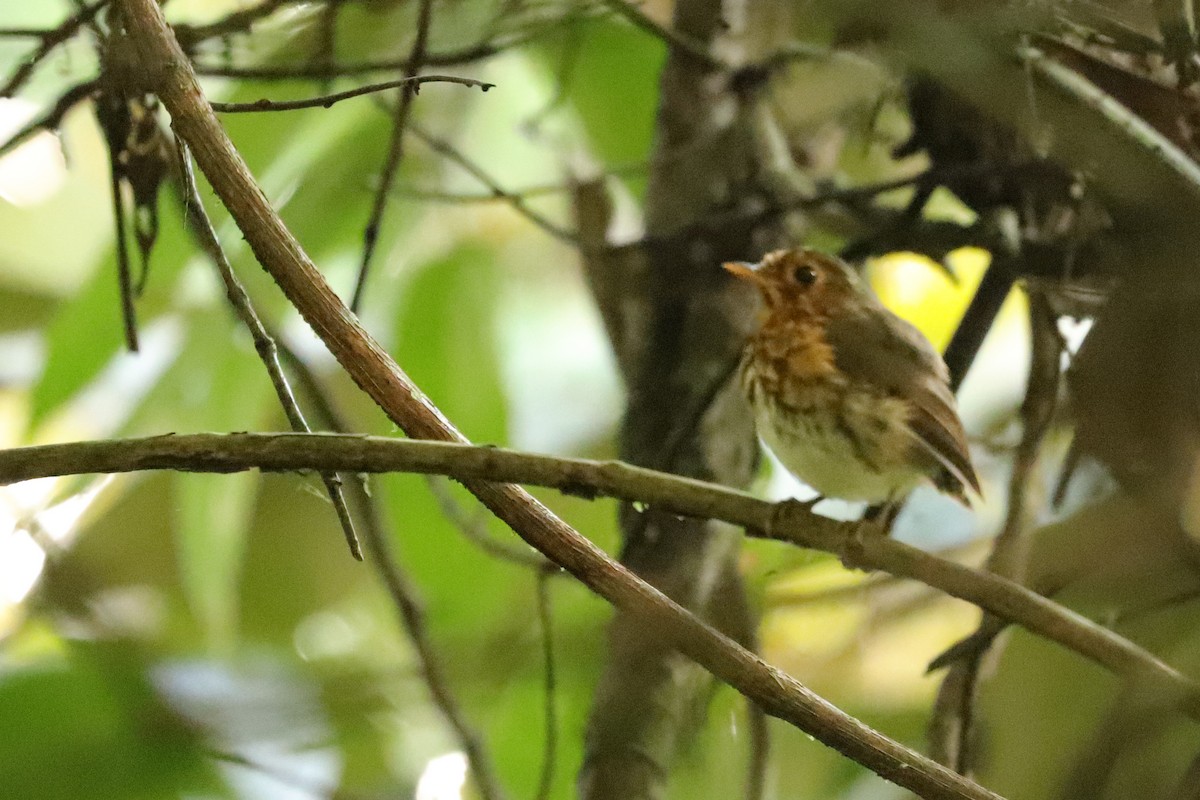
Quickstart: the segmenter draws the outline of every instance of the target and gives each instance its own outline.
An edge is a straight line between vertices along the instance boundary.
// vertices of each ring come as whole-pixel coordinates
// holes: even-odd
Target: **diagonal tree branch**
[[[466,756],[483,800],[503,800],[504,793],[484,738],[471,724],[452,689],[441,658],[430,636],[418,588],[393,551],[378,497],[368,491],[367,484],[360,474],[348,484],[347,495],[360,511],[365,527],[364,540],[371,555],[370,564],[376,571],[391,599],[400,623],[416,654],[431,698],[442,713]],[[346,433],[350,427],[317,376],[303,359],[283,343],[282,349],[297,375],[297,381],[308,394],[316,412],[329,428],[339,433]],[[539,567],[551,563],[543,559]]]
[[[411,437],[463,442],[464,437],[419,390],[341,302],[266,199],[203,96],[196,77],[155,0],[120,0],[128,31],[140,54],[143,80],[160,96],[181,139],[190,146],[200,167],[235,220],[257,258],[355,382]],[[996,798],[995,794],[891,740],[841,712],[789,676],[773,668],[712,629],[608,557],[523,490],[510,484],[470,481],[466,486],[490,509],[520,535],[615,605],[636,613],[690,657],[755,700],[768,712],[792,722],[880,775],[927,798]]]

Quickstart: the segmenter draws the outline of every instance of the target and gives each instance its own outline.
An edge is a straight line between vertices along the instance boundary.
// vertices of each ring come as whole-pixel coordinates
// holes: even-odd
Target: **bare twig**
[[[54,130],[60,126],[65,115],[79,103],[90,98],[98,91],[99,80],[92,80],[74,86],[58,98],[50,109],[43,115],[29,122],[0,145],[0,157],[4,156],[35,134],[43,130]]]
[[[1041,76],[1088,107],[1096,111],[1110,124],[1174,174],[1195,196],[1200,197],[1200,165],[1142,118],[1079,73],[1057,62],[1038,49],[1026,46],[1018,49],[1019,57]]]
[[[713,54],[704,44],[668,27],[660,24],[648,16],[635,5],[625,0],[603,0],[604,5],[643,31],[660,39],[670,46],[680,49],[699,61],[705,67],[712,70],[730,71],[731,67]]]
[[[321,82],[373,73],[405,71],[414,63],[410,55],[402,57],[352,62],[323,62],[310,60],[304,63],[276,65],[236,66],[224,64],[194,64],[196,74],[207,76],[262,81],[315,80]],[[487,37],[475,43],[457,49],[426,53],[421,63],[426,67],[451,67],[482,61],[556,31],[575,19],[569,15],[500,39]]]
[[[478,780],[481,794],[493,800],[498,800],[502,793],[483,739],[468,722],[450,688],[435,649],[427,634],[423,609],[413,581],[404,571],[389,547],[388,533],[383,524],[377,499],[368,492],[364,477],[356,474],[348,492],[361,512],[367,527],[365,538],[372,555],[369,561],[389,592],[407,636],[412,642],[433,700],[452,729]],[[334,430],[344,433],[350,430],[348,422],[308,364],[284,344],[282,350],[308,395],[317,413]]]
[[[198,75],[244,80],[269,81],[289,81],[302,80],[325,81],[383,72],[394,72],[407,69],[412,62],[410,56],[399,58],[390,58],[367,61],[321,63],[317,62],[277,65],[235,66],[223,64],[196,64],[196,71]],[[531,37],[520,37],[504,42],[482,42],[459,49],[427,54],[423,64],[429,67],[450,67],[481,61],[524,43]]]
[[[154,0],[120,0],[129,35],[137,47],[144,76],[162,100],[181,139],[187,142],[217,195],[225,203],[259,261],[351,377],[410,437],[462,442],[466,439],[429,401],[344,306],[264,196],[204,98],[195,74]],[[882,735],[835,708],[794,679],[718,633],[606,555],[518,486],[469,480],[465,485],[492,511],[531,544],[612,603],[661,630],[664,640],[759,703],[765,711],[793,723],[880,775],[931,800],[946,798],[996,798],[995,794]]]
[[[1057,402],[1062,346],[1052,308],[1043,291],[1034,289],[1029,294],[1029,320],[1032,347],[1026,395],[1022,407],[1023,433],[1014,458],[1009,489],[1007,517],[988,558],[987,569],[1016,582],[1023,581],[1028,547],[1028,533],[1045,501],[1041,486],[1041,446],[1053,418]],[[970,647],[955,651],[960,657],[952,663],[941,687],[930,724],[931,756],[962,774],[970,775],[974,768],[978,721],[975,705],[985,663],[1000,656],[1000,641],[997,637],[1008,623],[992,614],[984,614],[976,632],[969,637]]]
[[[449,159],[490,190],[494,197],[507,203],[516,211],[543,230],[558,239],[574,246],[579,245],[576,234],[555,223],[530,207],[523,196],[506,191],[497,181],[448,141],[431,133],[422,126],[414,123],[410,127],[413,134],[433,150]]]
[[[769,721],[762,709],[753,703],[746,703],[746,709],[750,751],[748,763],[745,796],[746,800],[761,800],[766,796],[768,771],[770,766],[770,745],[771,741]]]
[[[844,523],[816,515],[795,504],[775,504],[734,489],[614,461],[564,458],[469,444],[326,434],[238,434],[187,434],[30,447],[0,451],[0,485],[41,477],[161,469],[224,472],[257,468],[272,471],[316,469],[363,473],[394,471],[449,475],[474,488],[481,481],[503,481],[555,488],[571,494],[614,497],[685,517],[721,520],[747,529],[753,535],[850,558],[855,566],[915,580],[976,605],[1083,656],[1132,682],[1142,681],[1192,717],[1200,720],[1200,686],[1167,664],[1121,636],[1005,578],[942,559],[887,537],[851,537],[857,523]],[[778,712],[774,690],[758,700]],[[555,563],[571,560],[556,548],[547,546]]]
[[[121,189],[122,184],[118,154],[110,149],[110,191],[114,217],[118,286],[123,330],[126,346],[130,352],[138,353],[139,345],[134,288],[127,244],[127,232],[126,209]]]
[[[337,55],[337,12],[341,10],[341,5],[336,2],[327,2],[320,12],[320,19],[317,26],[317,52],[312,54],[312,60],[320,64],[332,64]]]
[[[186,210],[201,246],[216,266],[232,308],[250,333],[257,353],[265,368],[278,399],[293,430],[299,432],[312,432],[297,402],[279,361],[277,348],[274,340],[259,318],[248,294],[234,272],[205,209],[197,187],[187,146],[181,143],[177,147],[180,177]],[[321,476],[351,553],[356,560],[364,560],[352,517],[346,505],[340,476],[334,472],[322,472]]]
[[[404,135],[409,123],[412,103],[417,93],[417,84],[411,83],[424,66],[431,23],[433,0],[419,0],[416,36],[405,70],[404,80],[393,115],[391,133],[384,165],[380,175],[369,217],[363,233],[363,253],[350,305],[351,312],[358,313],[361,308],[370,268],[379,236],[384,210],[403,155]]]
[[[951,389],[956,392],[963,382],[998,314],[1015,283],[1017,275],[1010,261],[1000,251],[993,251],[989,265],[946,349],[944,359],[949,371]]]
[[[434,476],[426,476],[428,486],[443,516],[453,524],[466,538],[477,546],[484,552],[498,559],[529,568],[543,570],[553,565],[538,552],[519,545],[514,546],[490,536],[484,519],[472,518],[451,493],[445,479]]]
[[[428,633],[425,615],[417,590],[410,577],[404,572],[391,549],[388,533],[376,502],[368,496],[362,483],[353,483],[350,491],[357,495],[357,503],[364,513],[363,537],[366,547],[399,615],[404,629],[416,652],[426,684],[433,700],[451,727],[472,768],[481,797],[485,800],[502,800],[504,794],[482,739],[468,721],[451,689],[440,659]]]
[[[860,601],[869,597],[872,593],[893,587],[897,581],[894,576],[885,575],[881,576],[871,576],[863,580],[845,585],[834,586],[816,591],[805,591],[787,590],[779,592],[769,590],[763,602],[767,609],[792,609],[806,606]]]
[[[46,28],[32,28],[4,27],[0,29],[0,38],[43,38],[53,33],[54,29]]]
[[[458,192],[415,186],[398,185],[393,188],[393,196],[422,201],[452,204],[482,204],[500,202],[508,202],[510,197],[519,197],[525,199],[542,196],[565,193],[571,191],[572,187],[566,184],[554,183],[529,186],[518,190],[508,190],[502,195],[498,195],[493,192]]]
[[[212,22],[201,25],[181,24],[174,26],[175,34],[183,47],[187,50],[204,40],[228,36],[232,34],[249,31],[253,24],[269,16],[287,4],[299,2],[301,0],[261,0],[256,4],[230,13],[223,17]]]
[[[413,89],[421,84],[434,82],[459,84],[470,87],[477,87],[485,92],[494,87],[494,84],[463,77],[443,75],[422,75],[367,85],[344,91],[301,100],[287,101],[274,101],[265,99],[249,102],[215,102],[211,103],[214,110],[220,113],[245,113],[286,111],[313,108],[328,108],[340,101],[369,94],[396,88]]]
[[[59,25],[45,34],[37,49],[29,55],[0,88],[0,98],[12,97],[24,84],[32,74],[35,68],[56,48],[71,38],[84,26],[91,22],[98,12],[108,4],[109,0],[98,0],[86,6]]]

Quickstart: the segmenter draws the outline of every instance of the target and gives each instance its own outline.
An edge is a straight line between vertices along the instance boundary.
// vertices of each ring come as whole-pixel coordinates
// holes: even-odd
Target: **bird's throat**
[[[747,355],[748,367],[759,373],[758,377],[765,383],[777,386],[779,381],[785,380],[801,382],[827,380],[837,375],[833,349],[823,334],[823,325],[815,319],[777,316],[773,315],[750,342]]]

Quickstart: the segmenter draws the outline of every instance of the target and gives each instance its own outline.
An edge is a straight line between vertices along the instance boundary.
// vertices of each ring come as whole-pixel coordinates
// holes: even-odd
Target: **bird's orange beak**
[[[723,268],[737,278],[759,284],[763,282],[762,276],[757,271],[759,265],[748,262],[727,262],[723,264]]]

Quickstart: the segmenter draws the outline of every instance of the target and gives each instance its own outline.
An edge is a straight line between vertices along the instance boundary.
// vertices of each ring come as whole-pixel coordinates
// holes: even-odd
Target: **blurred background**
[[[769,113],[802,186],[784,198],[805,243],[856,255],[883,301],[957,356],[961,408],[985,490],[969,510],[929,489],[913,495],[894,531],[902,540],[974,566],[986,563],[1002,530],[1016,543],[990,561],[1194,673],[1200,659],[1193,546],[1200,509],[1193,471],[1197,427],[1196,288],[1187,223],[1200,195],[1131,134],[1037,71],[1038,55],[1109,93],[1189,159],[1195,26],[1162,3],[904,3],[877,18],[854,3],[751,4],[741,44],[716,52],[733,66],[721,91],[739,94],[740,112]],[[0,793],[9,798],[479,798],[456,727],[430,690],[425,661],[375,570],[350,558],[329,499],[317,476],[156,473],[31,481],[0,487]],[[363,324],[472,441],[560,455],[616,458],[627,389],[580,253],[581,187],[600,181],[610,207],[601,234],[616,250],[644,243],[643,211],[663,149],[657,125],[674,3],[576,0],[436,0],[429,35],[430,71],[493,82],[491,91],[430,82],[412,100],[411,118],[359,311]],[[211,262],[189,232],[170,157],[137,167],[96,118],[112,88],[91,82],[111,65],[99,55],[115,30],[108,10],[60,0],[24,0],[0,12],[0,205],[0,447],[194,431],[287,430],[288,422]],[[370,479],[366,502],[373,507],[421,613],[427,643],[507,797],[573,797],[591,705],[605,657],[610,608],[570,578],[544,572],[528,548],[451,482],[397,474]],[[979,666],[966,770],[1008,798],[1200,797],[1195,722],[1145,699],[1082,657],[1018,631]],[[922,751],[945,672],[926,673],[928,662],[978,626],[979,610],[917,584],[845,570],[834,557],[748,540],[735,559],[757,614],[762,655],[852,714]],[[297,99],[398,76],[420,12],[413,0],[173,0],[165,5],[213,100]],[[298,112],[222,115],[222,122],[270,200],[338,293],[353,295],[397,101],[394,90]],[[283,351],[283,363],[314,429],[400,434],[348,379],[272,283],[202,179],[200,191],[235,270]],[[743,794],[752,736],[742,699],[724,686],[704,688],[675,750],[665,797],[703,799]],[[788,726],[773,722],[765,797],[889,799],[905,794]],[[129,352],[121,313],[111,162],[125,163],[126,258],[145,286],[135,299],[138,352]],[[610,553],[621,551],[616,504],[537,492],[562,517]],[[752,490],[774,498],[810,494],[764,458]],[[861,509],[830,501],[820,512],[850,519]],[[150,126],[168,141],[166,115],[149,105]]]

